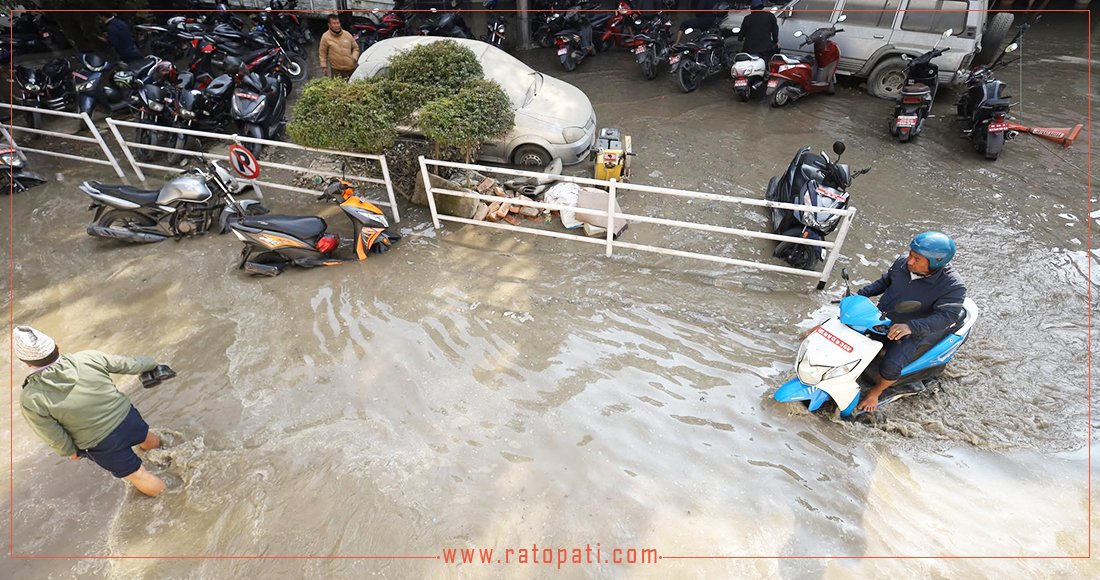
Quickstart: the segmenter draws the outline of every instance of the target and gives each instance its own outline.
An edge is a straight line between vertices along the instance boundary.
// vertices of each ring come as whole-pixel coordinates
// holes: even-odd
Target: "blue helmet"
[[[948,264],[955,254],[957,244],[948,236],[940,232],[926,231],[914,237],[910,244],[910,250],[928,259],[931,270],[938,270]]]

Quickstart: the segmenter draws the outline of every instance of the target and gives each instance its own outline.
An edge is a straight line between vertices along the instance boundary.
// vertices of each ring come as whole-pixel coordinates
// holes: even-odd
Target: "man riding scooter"
[[[883,391],[898,381],[904,367],[937,342],[960,322],[966,290],[963,281],[948,265],[956,250],[956,243],[948,236],[940,232],[928,231],[913,237],[908,256],[900,256],[880,279],[858,291],[859,295],[867,297],[882,295],[877,307],[894,323],[888,328],[886,348],[876,384],[858,404],[857,411],[874,411],[879,404],[879,397]]]

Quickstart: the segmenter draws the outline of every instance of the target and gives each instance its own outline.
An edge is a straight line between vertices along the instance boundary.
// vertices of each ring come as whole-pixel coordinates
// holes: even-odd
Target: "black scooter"
[[[473,39],[475,37],[462,16],[456,12],[446,12],[436,21],[429,20],[423,23],[418,29],[419,35],[426,36],[437,36],[444,37]],[[435,8],[430,10],[434,14],[439,11]]]
[[[137,89],[149,80],[155,67],[162,60],[154,56],[148,56],[130,66],[121,63],[117,68],[101,57],[92,53],[84,53],[80,56],[84,67],[81,71],[72,73],[76,84],[78,110],[89,115],[97,108],[105,109],[110,113],[116,113],[130,109],[132,102],[131,97]]]
[[[725,48],[723,32],[718,27],[703,32],[694,40],[673,45],[669,52],[670,73],[684,93],[694,92],[705,78],[730,70],[731,60]],[[695,32],[689,28],[684,31],[685,38]]]
[[[579,12],[585,5],[580,5],[569,9],[563,18],[564,26],[554,37],[554,42],[557,48],[557,54],[564,70],[570,72],[591,53],[604,48],[599,40],[599,36],[613,17],[613,13],[604,12],[593,15],[583,14]]]
[[[939,67],[931,61],[951,49],[938,49],[935,45],[933,49],[915,58],[910,58],[905,70],[905,79],[890,124],[890,132],[901,142],[906,142],[920,134],[936,97],[939,85]],[[953,29],[948,29],[941,35],[941,40],[950,37],[953,33]]]
[[[644,78],[651,81],[657,77],[660,63],[666,60],[669,48],[672,43],[671,20],[661,12],[650,17],[635,19],[635,28],[638,32],[633,39],[640,44],[634,47],[636,61],[642,70]]]
[[[276,74],[261,75],[254,72],[243,75],[238,79],[231,103],[231,117],[237,122],[240,134],[253,138],[275,140],[285,127],[285,108],[290,87]],[[257,158],[262,151],[264,145],[247,141],[245,145]]]
[[[839,164],[839,158],[845,150],[844,142],[836,141],[832,148],[838,159],[831,162],[826,153],[816,154],[811,152],[809,146],[800,148],[783,175],[771,177],[764,197],[769,201],[812,206],[823,209],[842,210],[848,208],[849,198],[848,188],[855,177],[868,173],[870,167],[850,173],[847,164]],[[771,224],[773,233],[785,236],[821,241],[839,225],[841,218],[840,214],[821,212],[811,212],[793,209],[771,208]],[[774,257],[783,259],[793,267],[814,270],[825,257],[824,248],[785,241],[779,243],[773,253]]]
[[[1016,137],[1018,132],[1011,129],[1007,119],[1010,111],[1011,101],[1009,96],[1004,94],[1005,83],[994,78],[992,71],[999,66],[1003,66],[1015,61],[1004,61],[1002,57],[1018,49],[1018,42],[1024,32],[1030,27],[1030,23],[1024,23],[1013,40],[1006,48],[990,65],[969,71],[966,81],[966,89],[962,94],[956,106],[957,114],[963,118],[966,126],[962,135],[968,138],[975,150],[983,153],[986,159],[996,160],[1003,149],[1005,142]]]

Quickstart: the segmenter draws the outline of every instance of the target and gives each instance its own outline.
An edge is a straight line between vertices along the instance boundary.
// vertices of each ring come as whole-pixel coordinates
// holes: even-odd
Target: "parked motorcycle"
[[[409,13],[405,11],[405,0],[396,0],[391,11],[382,13],[379,9],[374,9],[366,16],[366,22],[352,23],[352,30],[361,52],[381,40],[395,37],[404,36],[409,34],[406,24],[410,17]]]
[[[592,52],[603,49],[601,39],[603,30],[611,19],[612,15],[607,13],[600,13],[594,16],[585,15],[580,13],[581,6],[577,6],[568,10],[563,18],[564,22],[563,28],[554,36],[554,42],[557,47],[557,54],[565,71],[570,72]]]
[[[812,413],[833,400],[842,418],[856,418],[864,413],[856,411],[864,391],[875,387],[881,357],[877,356],[882,349],[886,334],[892,322],[869,298],[852,294],[849,286],[840,302],[839,315],[814,328],[803,341],[795,360],[796,375],[777,389],[773,399],[779,402],[803,402]],[[944,337],[903,368],[899,380],[879,395],[878,408],[927,389],[926,382],[940,375],[967,339],[978,317],[977,305],[968,297],[963,300],[961,317],[945,333]],[[841,270],[847,287],[849,281],[847,271]],[[881,336],[881,340],[875,340],[872,335]]]
[[[280,66],[286,74],[287,79],[293,82],[303,81],[307,76],[307,65],[304,57],[287,53],[286,47],[264,27],[258,26],[246,34],[228,25],[221,24],[214,27],[212,31],[195,40],[193,57],[197,63],[193,62],[191,67],[193,71],[234,73],[243,65],[248,65],[250,69],[260,72],[267,72],[266,66]],[[270,56],[276,51],[282,54],[270,62],[257,60],[262,57]]]
[[[767,83],[767,96],[771,98],[772,107],[781,107],[806,95],[824,92],[831,95],[835,92],[836,69],[840,61],[840,49],[831,39],[837,32],[844,32],[835,25],[846,20],[846,16],[842,14],[834,25],[817,29],[807,37],[800,46],[812,44],[814,49],[814,55],[796,59],[780,54],[773,57],[770,63],[770,78]],[[801,31],[795,31],[794,36],[798,38],[806,35]]]
[[[302,35],[291,35],[289,31],[280,22],[274,15],[271,8],[267,8],[266,10],[253,15],[254,25],[253,31],[260,33],[267,33],[273,38],[278,46],[282,47],[290,54],[299,57],[305,57],[305,45],[297,40]]]
[[[545,2],[537,2],[532,4],[529,19],[533,41],[541,47],[547,48],[555,45],[555,36],[566,28],[565,13],[569,5],[568,0],[550,0]],[[588,1],[578,4],[581,10],[591,10],[599,8],[599,2]]]
[[[488,18],[487,23],[487,34],[480,37],[480,40],[503,50],[506,39],[505,32],[506,26],[506,19],[502,14],[496,13]],[[497,0],[483,0],[482,4],[484,8],[492,10],[497,6]]]
[[[418,33],[423,36],[437,36],[444,37],[473,39],[475,37],[467,25],[463,17],[457,12],[453,12],[447,11],[437,20],[428,20],[421,24],[418,29]],[[429,11],[434,14],[438,13],[437,8],[433,8]]]
[[[0,31],[11,52],[16,55],[67,49],[70,44],[62,33],[60,27],[48,16],[42,13],[23,10],[14,18],[10,22],[10,29]],[[19,3],[28,9],[37,9],[34,3],[25,0]]]
[[[910,58],[904,71],[905,77],[889,128],[892,135],[902,142],[906,142],[920,134],[934,102],[939,86],[939,68],[931,61],[950,49],[938,49],[938,44],[931,50],[915,58]],[[940,38],[945,39],[953,35],[953,29],[947,29]]]
[[[351,185],[344,180],[333,180],[317,200],[336,202],[351,222],[354,239],[354,256],[343,258],[336,256],[338,248],[351,245],[352,240],[342,240],[338,234],[328,233],[326,220],[317,216],[266,215],[245,217],[229,225],[233,232],[244,243],[238,267],[251,274],[274,277],[281,273],[290,265],[305,267],[328,266],[367,259],[368,253],[383,253],[402,236],[386,231],[388,222],[381,210],[355,193]]]
[[[298,4],[297,0],[270,0],[268,8],[274,12],[274,23],[295,42],[302,47],[309,45],[313,39],[312,33],[307,23],[298,16],[297,12]]]
[[[722,33],[717,29],[705,30],[696,40],[674,44],[670,50],[669,63],[671,76],[676,80],[682,91],[686,93],[695,91],[706,77],[723,72],[729,68],[729,61]],[[695,32],[691,27],[684,31],[685,38]]]
[[[848,190],[854,178],[869,172],[870,167],[850,173],[847,164],[839,164],[839,158],[845,150],[845,145],[838,140],[832,147],[838,159],[832,162],[825,152],[818,154],[812,153],[809,146],[800,148],[783,175],[772,177],[768,184],[764,199],[769,201],[804,205],[826,210],[845,210],[850,200]],[[822,242],[840,223],[840,214],[829,212],[771,208],[771,226],[774,234]],[[823,248],[792,242],[780,242],[773,253],[774,257],[783,259],[793,267],[812,270],[825,258]]]
[[[98,55],[91,53],[81,54],[83,69],[72,73],[76,84],[78,110],[89,115],[97,108],[104,108],[110,113],[117,113],[131,109],[132,94],[147,81],[156,66],[162,60],[154,56],[147,56],[130,67],[121,62],[117,68]]]
[[[667,59],[669,48],[672,42],[672,21],[661,12],[646,19],[641,18],[635,19],[636,34],[633,39],[637,43],[633,50],[644,77],[648,80],[656,79],[661,63]]]
[[[1024,32],[1030,27],[1030,23],[1024,23],[1011,43],[998,56],[991,64],[970,71],[965,81],[966,89],[962,93],[956,107],[958,116],[963,118],[966,126],[964,136],[968,137],[975,150],[983,153],[986,159],[996,160],[1003,149],[1005,142],[1018,136],[1018,131],[1011,128],[1008,119],[1011,103],[1010,97],[1004,93],[1005,83],[993,77],[994,68],[1008,64],[1003,57],[1017,49],[1019,40]]]
[[[173,118],[172,108],[168,102],[172,89],[164,88],[148,82],[136,89],[131,97],[132,101],[132,106],[138,115],[138,122],[151,126],[136,129],[136,142],[143,145],[161,146],[169,135],[152,127],[159,126],[170,126]],[[138,147],[134,149],[135,158],[140,161],[148,161],[156,155],[155,151]]]
[[[28,189],[46,183],[45,178],[33,172],[26,170],[26,160],[18,154],[14,148],[0,149],[0,169],[7,180],[6,184],[0,186],[3,193],[21,193]]]
[[[201,89],[193,88],[181,91],[174,101],[172,125],[179,128],[216,133],[225,133],[232,126],[231,103],[234,86],[233,76],[223,74],[211,81]],[[177,132],[173,137],[172,149],[181,150],[201,150],[201,144],[192,145],[198,138]],[[180,153],[169,153],[166,160],[170,164],[178,163],[184,155]]]
[[[602,46],[608,48],[613,45],[633,50],[638,44],[634,37],[635,31],[635,20],[640,19],[640,14],[628,0],[619,0],[616,10],[602,30],[600,38]]]
[[[253,72],[238,77],[231,103],[231,118],[238,123],[238,133],[253,138],[275,140],[285,127],[285,108],[290,88],[278,75],[263,75]],[[263,144],[249,142],[244,144],[257,158],[263,150]]]
[[[189,40],[193,35],[202,33],[205,29],[199,18],[187,16],[175,16],[168,19],[165,24],[153,23],[143,23],[133,26],[134,40],[143,54],[152,54],[170,60],[174,60],[180,58],[186,54],[190,44]]]
[[[74,90],[71,66],[68,60],[57,58],[50,61],[40,68],[30,68],[19,65],[15,66],[13,78],[19,90],[18,96],[13,96],[14,104],[56,111],[67,111],[73,108],[75,103],[73,94]],[[26,125],[36,129],[41,128],[42,121],[41,113],[34,111],[25,111]]]
[[[259,200],[238,200],[237,197],[246,187],[215,160],[207,160],[203,167],[195,167],[170,180],[158,190],[142,190],[125,185],[109,185],[94,181],[84,181],[79,188],[94,200],[89,208],[95,212],[92,223],[87,226],[87,233],[92,236],[131,242],[146,243],[159,242],[170,238],[181,239],[185,236],[200,235],[212,230],[225,233],[231,223],[242,216],[267,213]]]

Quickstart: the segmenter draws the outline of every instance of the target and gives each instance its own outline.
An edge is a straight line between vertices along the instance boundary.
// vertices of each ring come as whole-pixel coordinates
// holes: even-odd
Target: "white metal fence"
[[[612,257],[615,247],[722,263],[818,279],[817,290],[825,288],[857,209],[851,207],[841,210],[708,193],[585,178],[427,159],[421,155],[419,159],[425,189],[434,225],[438,229],[441,221],[446,221],[514,231],[605,246],[605,256]],[[551,178],[555,181],[605,188],[609,191],[607,208],[603,210],[583,209],[584,213],[597,216],[606,216],[608,222],[605,240],[580,235],[511,225],[504,223],[482,221],[441,214],[437,212],[434,195],[438,194],[477,199],[485,202],[504,201],[514,205],[561,211],[578,209],[569,206],[439,188],[430,186],[429,167],[441,167],[475,171],[487,175],[504,175],[520,177]],[[835,241],[821,241],[737,228],[718,226],[615,211],[618,193],[625,190],[743,205],[796,210],[804,210],[841,215]],[[821,270],[806,270],[757,261],[679,250],[617,240],[614,235],[620,220],[674,227],[825,248],[827,257]]]
[[[17,150],[66,159],[111,166],[120,178],[126,179],[125,174],[110,149],[89,117],[86,113],[76,113],[46,109],[3,103],[0,107],[7,108],[14,119],[15,111],[22,111],[47,117],[78,119],[90,130],[90,136],[78,135],[13,124],[9,125],[11,131],[55,137],[71,141],[95,144],[103,155],[103,158],[75,154],[36,148],[17,144],[12,134],[5,129],[3,133],[4,138]]]
[[[177,168],[140,161],[133,155],[133,149],[138,149],[196,157],[208,157],[227,160],[227,155],[145,144],[126,140],[119,128],[143,129],[173,135],[183,134],[192,137],[222,141],[227,144],[258,143],[266,147],[308,152],[340,158],[370,161],[378,164],[382,178],[348,174],[341,175],[346,179],[359,182],[377,184],[385,187],[388,201],[377,204],[389,207],[395,222],[401,221],[387,162],[385,156],[310,148],[292,143],[247,137],[234,134],[230,135],[127,121],[106,118],[108,126],[139,179],[144,182],[146,177],[142,169],[151,169],[177,173]],[[324,177],[331,176],[334,172],[270,161],[260,161],[261,168],[279,169]],[[317,195],[318,191],[286,184],[257,179],[250,182],[268,188]]]

